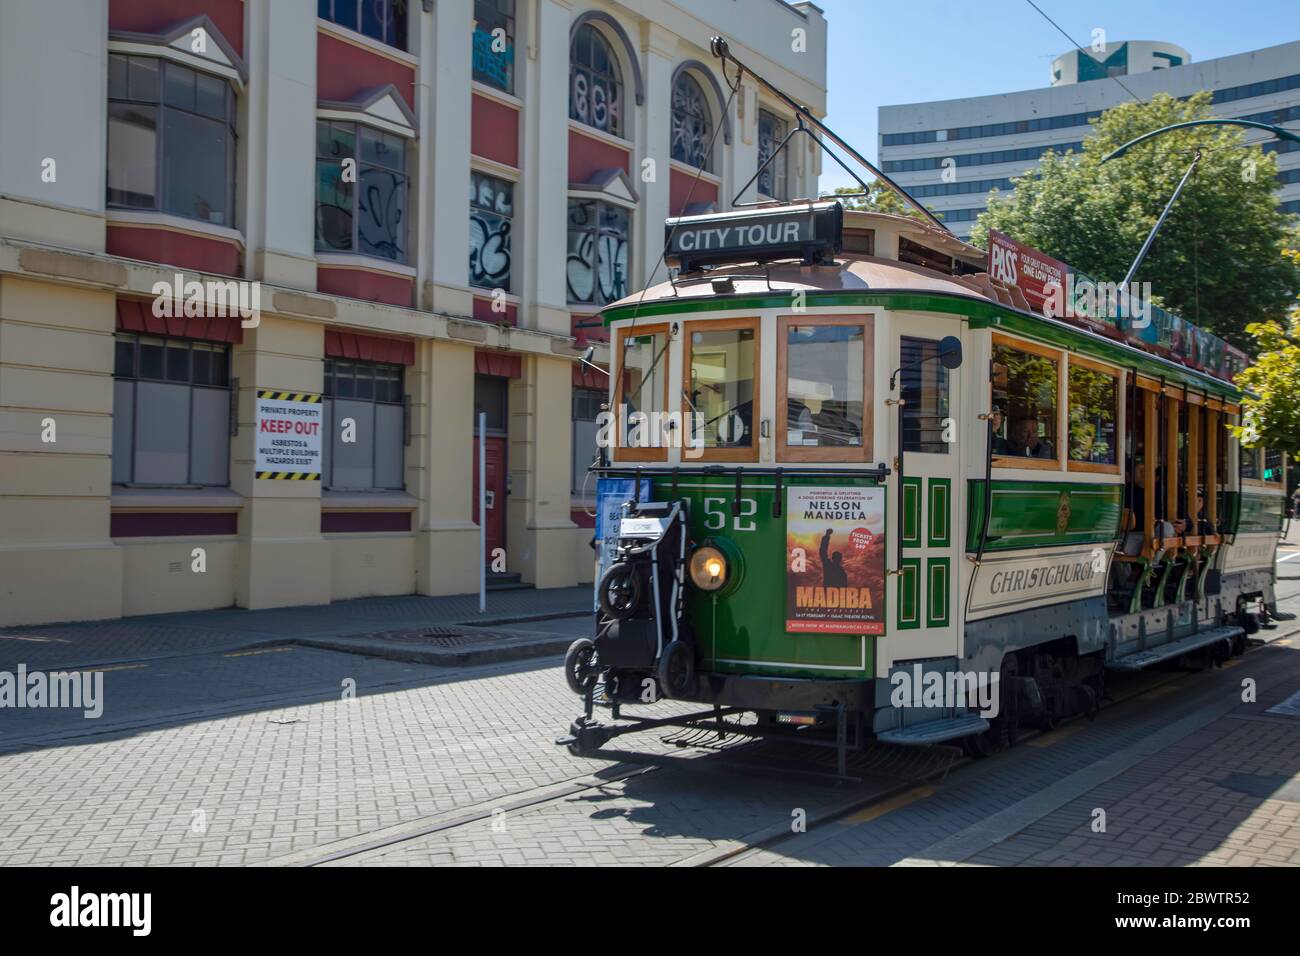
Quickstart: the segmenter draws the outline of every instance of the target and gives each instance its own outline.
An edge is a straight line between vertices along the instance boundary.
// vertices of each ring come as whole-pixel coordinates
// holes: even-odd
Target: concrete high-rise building
[[[607,380],[577,360],[588,342],[608,361],[598,310],[646,282],[661,253],[667,216],[727,206],[795,121],[784,105],[745,83],[734,97],[709,50],[710,36],[725,32],[737,53],[819,114],[825,114],[826,22],[816,5],[775,0],[276,0],[5,0],[0,6],[0,625],[208,608],[310,604],[368,595],[467,593],[478,588],[477,412],[486,412],[488,545],[524,583],[553,588],[591,580],[593,554],[581,485]],[[765,194],[783,198],[815,191],[820,161],[802,136],[758,181]],[[254,320],[227,306],[258,306]]]
[[[1212,90],[1215,115],[1253,120],[1300,130],[1300,41],[1196,63],[1183,48],[1164,42],[1129,41],[1106,44],[1100,53],[1087,49],[1073,50],[1053,61],[1049,87],[992,95],[879,108],[879,156],[883,170],[938,214],[959,237],[967,238],[992,189],[1009,192],[1012,177],[1034,168],[1045,151],[1078,150],[1090,132],[1089,121],[1115,105],[1163,92],[1182,98],[1202,90]],[[1271,140],[1263,147],[1278,154],[1278,199],[1287,212],[1300,215],[1300,144],[1274,141],[1264,133],[1248,133],[1250,140]]]

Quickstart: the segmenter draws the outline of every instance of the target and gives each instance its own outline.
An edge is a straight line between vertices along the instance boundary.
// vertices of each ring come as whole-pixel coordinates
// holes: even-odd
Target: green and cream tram
[[[1023,728],[1096,709],[1107,670],[1133,670],[1183,658],[1216,662],[1243,650],[1248,635],[1274,614],[1274,565],[1285,487],[1281,455],[1241,447],[1231,432],[1243,397],[1223,368],[1176,360],[1126,338],[1033,311],[1019,290],[989,278],[984,252],[919,219],[844,210],[835,202],[801,202],[670,222],[670,255],[680,274],[605,309],[611,355],[608,439],[599,464],[604,545],[594,637],[570,648],[565,677],[586,705],[563,742],[586,754],[621,732],[669,725],[718,726],[742,711],[757,715],[741,732],[826,740],[843,750],[869,738],[903,744],[962,743],[977,754],[1001,749]],[[660,718],[632,706],[666,698],[703,704],[698,713]]]

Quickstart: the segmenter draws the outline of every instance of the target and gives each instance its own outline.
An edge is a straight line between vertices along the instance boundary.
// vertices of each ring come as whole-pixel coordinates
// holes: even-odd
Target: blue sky
[[[1050,61],[1070,48],[1070,43],[1024,0],[986,0],[976,3],[944,0],[815,0],[828,17],[828,124],[874,163],[877,151],[877,110],[879,106],[988,94],[1048,86]],[[1095,27],[1105,29],[1108,40],[1164,40],[1185,47],[1196,62],[1300,39],[1300,2],[1292,0],[1034,0],[1040,7],[1081,44],[1087,44]],[[821,185],[824,190],[852,183],[830,159],[824,161]]]

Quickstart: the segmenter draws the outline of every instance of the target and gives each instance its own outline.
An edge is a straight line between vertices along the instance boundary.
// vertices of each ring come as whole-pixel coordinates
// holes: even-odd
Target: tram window
[[[663,325],[619,330],[616,353],[621,362],[619,408],[616,413],[618,424],[616,439],[623,458],[664,460],[669,439],[662,427],[668,392],[668,328]]]
[[[787,317],[780,320],[778,370],[778,441],[787,459],[844,460],[864,461],[869,453],[870,424],[864,420],[871,347],[870,320],[799,319]]]
[[[1270,483],[1281,484],[1283,480],[1283,469],[1282,452],[1278,450],[1265,448],[1263,452],[1264,465],[1263,480]]]
[[[754,457],[756,446],[754,435],[757,397],[756,376],[758,349],[758,328],[756,320],[716,321],[688,323],[686,342],[684,411],[689,422],[688,447],[702,449],[706,455],[710,452],[727,452],[714,457],[746,459]]]
[[[938,360],[939,343],[934,340],[909,337],[900,337],[901,395],[903,401],[902,444],[905,453],[948,454],[948,442],[943,438],[949,415],[949,372]]]
[[[1069,367],[1069,462],[1099,465],[1117,465],[1117,430],[1118,380],[1115,374],[1077,364],[1073,358]]]
[[[1004,344],[995,344],[993,348],[992,405],[1002,419],[1002,438],[995,438],[993,452],[999,459],[998,464],[1007,467],[1023,467],[1025,459],[1056,463],[1058,458],[1057,445],[1059,362],[1057,358]]]

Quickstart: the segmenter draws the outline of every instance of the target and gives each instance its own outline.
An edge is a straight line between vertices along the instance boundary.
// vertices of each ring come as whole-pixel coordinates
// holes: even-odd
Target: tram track
[[[613,763],[598,770],[402,823],[263,861],[255,865],[327,866],[348,865],[387,854],[407,844],[491,823],[496,816],[537,813],[595,792],[619,787],[634,779],[666,771],[670,773],[752,774],[765,772],[760,765],[734,762],[730,757],[760,752],[766,741],[739,742],[726,750],[727,757],[715,761],[705,754],[684,758],[661,754],[631,753]],[[943,748],[952,753],[951,760],[937,761],[916,773],[906,773],[906,762],[885,760],[872,767],[874,776],[888,783],[869,793],[859,792],[807,816],[807,833],[856,815],[889,812],[906,803],[955,772],[975,761],[954,748]],[[681,857],[669,866],[713,866],[733,863],[794,838],[787,820],[747,833],[735,839],[720,840],[716,847]],[[1116,708],[1188,682],[1203,671],[1149,671],[1131,686],[1110,690],[1098,713],[1111,714]],[[1042,746],[1041,741],[1068,736],[1087,726],[1088,717],[1076,717],[1048,731],[1030,730],[1018,735],[1016,746]],[[1278,607],[1300,612],[1300,578],[1278,577]],[[1300,634],[1300,622],[1281,622],[1264,642],[1250,644],[1238,661],[1245,660],[1274,642]]]
[[[715,762],[707,756],[680,758],[655,754],[632,754],[644,762],[619,761],[597,771],[371,832],[265,861],[261,865],[333,866],[354,864],[370,858],[381,857],[415,841],[436,839],[467,828],[489,826],[497,816],[538,813],[591,793],[619,787],[637,778],[662,772],[726,774],[761,771],[755,764],[739,765],[726,758]],[[949,775],[976,761],[950,747],[952,759],[934,762],[919,773],[895,773],[897,765],[876,772],[876,777],[889,778],[888,785],[836,802],[807,817],[807,832],[874,811],[883,814],[929,793]],[[684,856],[668,865],[681,866],[712,866],[730,864],[794,838],[787,820],[721,842],[713,848]],[[1150,671],[1146,679],[1107,695],[1099,713],[1107,714],[1124,705],[1183,684],[1202,671]],[[1028,730],[1018,736],[1016,746],[1042,746],[1041,741],[1071,735],[1087,725],[1087,717],[1076,717],[1048,731]],[[1238,661],[1245,660],[1273,642],[1300,634],[1300,621],[1281,623],[1265,643],[1252,643]],[[1279,604],[1290,610],[1300,610],[1300,585],[1279,599]],[[727,752],[736,755],[762,750],[764,741],[739,743]],[[703,761],[698,767],[684,768],[683,764]]]

